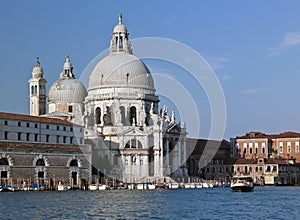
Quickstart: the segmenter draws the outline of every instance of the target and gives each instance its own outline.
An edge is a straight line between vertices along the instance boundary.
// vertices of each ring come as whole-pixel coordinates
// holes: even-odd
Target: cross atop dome
[[[122,24],[122,13],[120,13],[119,16],[119,24]]]
[[[118,24],[114,27],[112,35],[112,37],[110,45],[110,53],[123,52],[127,53],[132,54],[131,43],[128,39],[129,32],[128,34],[127,29],[123,24],[122,21],[122,13],[120,13],[119,16],[119,20]]]
[[[36,67],[40,67],[39,57],[37,55],[36,62]]]

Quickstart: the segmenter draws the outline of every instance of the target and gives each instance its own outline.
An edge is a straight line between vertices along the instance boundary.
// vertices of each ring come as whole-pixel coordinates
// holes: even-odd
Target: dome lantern
[[[142,60],[139,59],[132,54],[131,44],[128,38],[128,33],[126,27],[123,25],[122,14],[120,14],[118,24],[114,27],[111,40],[110,47],[110,54],[98,62],[98,63],[93,70],[89,78],[89,84],[88,91],[95,94],[101,89],[118,88],[129,88],[136,89],[140,93],[151,94],[155,94],[154,82],[151,74],[149,70]]]
[[[73,67],[71,63],[70,62],[70,57],[68,54],[66,57],[66,60],[63,67],[63,70],[60,76],[60,79],[64,79],[68,78],[75,79],[75,77],[73,73]]]
[[[39,57],[37,57],[36,64],[34,68],[32,70],[32,77],[35,78],[42,78],[43,76],[43,68],[40,66]]]
[[[122,14],[119,15],[119,20],[118,24],[114,27],[112,35],[112,37],[110,45],[110,53],[122,52],[132,54],[131,43],[128,39],[129,32],[128,34],[127,29],[122,23]]]

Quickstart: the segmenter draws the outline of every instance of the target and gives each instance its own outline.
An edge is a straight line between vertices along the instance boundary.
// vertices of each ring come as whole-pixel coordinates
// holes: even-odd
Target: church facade
[[[83,160],[77,151],[73,157],[81,161],[90,162],[93,168],[89,173],[98,178],[102,176],[113,177],[124,183],[164,182],[169,178],[175,177],[180,178],[188,176],[186,164],[186,132],[185,122],[182,127],[176,120],[174,111],[169,111],[167,106],[163,106],[159,111],[159,98],[156,94],[153,78],[148,68],[141,60],[134,56],[126,27],[122,24],[122,16],[120,15],[118,24],[114,27],[110,44],[109,55],[99,61],[91,73],[87,90],[75,76],[69,55],[67,56],[58,80],[52,84],[47,97],[46,90],[46,81],[39,59],[32,71],[32,77],[29,81],[30,120],[41,119],[45,121],[52,119],[57,123],[66,123],[74,126],[74,137],[64,136],[58,129],[53,136],[46,130],[45,135],[38,136],[36,141],[46,144],[53,142],[53,144],[71,145],[76,144],[84,146],[89,151],[87,160]],[[34,136],[27,134],[29,143]],[[90,167],[85,163],[78,163],[83,167]],[[87,179],[91,179],[90,175]]]
[[[187,176],[187,170],[185,165],[186,153],[186,128],[181,126],[175,120],[175,115],[174,111],[170,114],[166,106],[159,112],[158,108],[159,98],[155,93],[154,81],[150,72],[146,65],[140,60],[134,56],[128,36],[127,28],[122,23],[122,17],[120,17],[118,24],[114,27],[110,44],[110,53],[96,65],[90,76],[89,81],[88,94],[84,101],[85,107],[84,121],[85,131],[85,138],[88,143],[92,144],[94,149],[93,158],[94,166],[99,170],[105,174],[113,176],[125,182],[145,182],[149,180],[155,180],[170,176],[182,177]]]

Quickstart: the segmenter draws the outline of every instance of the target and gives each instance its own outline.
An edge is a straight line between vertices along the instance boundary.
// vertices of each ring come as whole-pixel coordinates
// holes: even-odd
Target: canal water
[[[247,193],[238,193],[232,192],[230,188],[189,189],[141,191],[137,190],[85,191],[47,192],[0,192],[0,218],[3,219],[273,219],[300,219],[300,187],[256,187],[253,192]]]

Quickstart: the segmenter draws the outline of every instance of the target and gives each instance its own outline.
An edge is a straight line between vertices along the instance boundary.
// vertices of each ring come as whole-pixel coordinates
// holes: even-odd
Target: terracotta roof
[[[214,148],[221,149],[230,149],[230,143],[227,141],[226,140],[218,141],[211,140],[199,139],[188,138],[187,141],[187,147],[191,149],[192,151],[191,155],[202,155],[203,152],[206,146],[212,149]]]
[[[257,163],[256,159],[250,159],[240,158],[234,163],[237,164],[257,164]]]
[[[273,158],[269,158],[265,160],[265,164],[288,164],[288,163],[285,159]]]
[[[300,133],[289,131],[278,134],[267,134],[260,132],[251,132],[244,134],[246,135],[241,136],[237,136],[236,139],[248,139],[265,138],[273,139],[280,138],[300,138]]]
[[[9,119],[14,120],[29,121],[34,122],[47,123],[64,125],[68,125],[72,126],[76,124],[71,123],[71,122],[56,118],[43,117],[26,115],[9,113],[1,112],[0,113],[0,119]]]
[[[24,151],[28,151],[49,152],[70,152],[68,153],[74,152],[81,153],[81,152],[85,153],[89,152],[89,145],[80,145],[60,144],[39,143],[20,142],[4,141],[0,141],[0,148],[1,150],[10,151],[20,151],[20,150]]]

